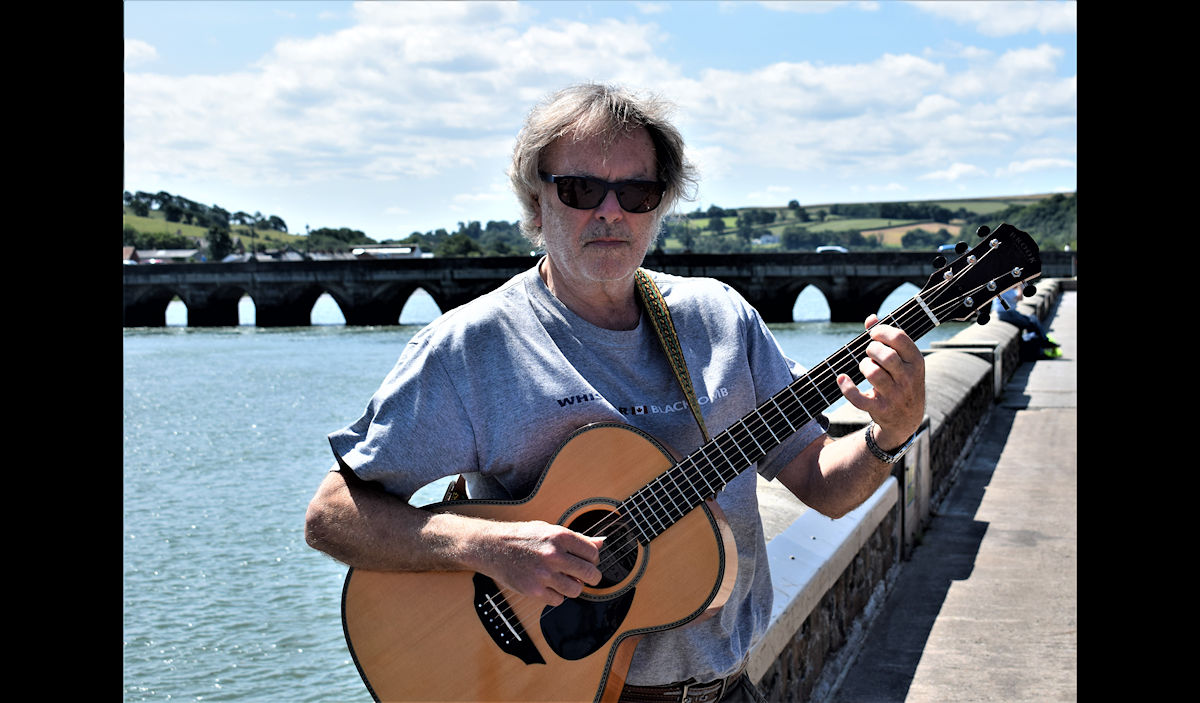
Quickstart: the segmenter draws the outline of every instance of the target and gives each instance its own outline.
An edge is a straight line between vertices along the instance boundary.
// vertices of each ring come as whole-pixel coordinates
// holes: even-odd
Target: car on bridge
[[[818,253],[848,253],[848,249],[842,246],[834,245],[825,245],[819,246],[814,250]]]

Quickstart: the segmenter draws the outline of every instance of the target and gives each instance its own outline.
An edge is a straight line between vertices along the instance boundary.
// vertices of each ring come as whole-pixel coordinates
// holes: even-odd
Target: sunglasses
[[[598,207],[607,196],[608,191],[614,191],[622,209],[631,213],[645,213],[653,210],[660,204],[667,185],[660,181],[630,180],[610,183],[594,177],[576,176],[552,175],[539,171],[539,175],[543,181],[556,184],[558,196],[562,203],[574,209],[589,210]]]

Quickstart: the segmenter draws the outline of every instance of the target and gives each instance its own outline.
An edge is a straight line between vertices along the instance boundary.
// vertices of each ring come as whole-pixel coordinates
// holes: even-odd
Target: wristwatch
[[[872,422],[866,427],[865,436],[867,446],[874,456],[884,463],[893,464],[898,462],[911,447],[920,431],[920,429],[912,435],[898,448],[890,452],[885,451],[878,446],[874,440],[872,431],[877,423]]]

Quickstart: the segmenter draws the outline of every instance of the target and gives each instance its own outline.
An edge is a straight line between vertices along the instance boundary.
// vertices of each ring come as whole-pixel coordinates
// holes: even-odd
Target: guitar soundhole
[[[606,540],[601,550],[599,566],[602,574],[601,582],[595,587],[601,589],[609,588],[626,580],[636,567],[638,556],[639,546],[634,529],[618,512],[598,509],[589,511],[579,516],[567,526],[573,530],[591,536],[605,536]]]

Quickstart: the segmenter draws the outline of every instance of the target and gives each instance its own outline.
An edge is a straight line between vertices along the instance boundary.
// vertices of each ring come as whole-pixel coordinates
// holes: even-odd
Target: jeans
[[[765,703],[765,699],[754,684],[750,680],[747,674],[743,673],[721,700],[721,703]]]

